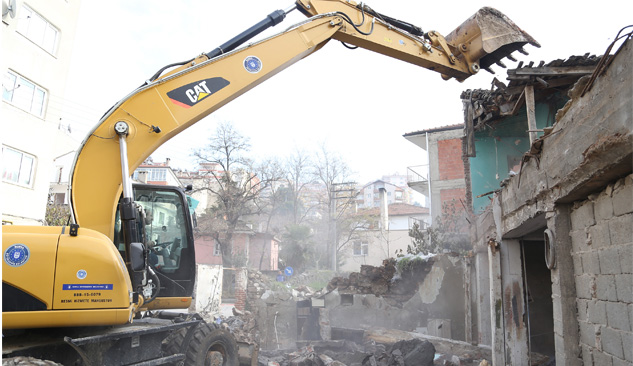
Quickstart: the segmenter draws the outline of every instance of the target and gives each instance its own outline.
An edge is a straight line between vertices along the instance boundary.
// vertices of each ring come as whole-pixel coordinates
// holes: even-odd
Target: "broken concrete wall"
[[[298,338],[297,327],[297,302],[291,291],[284,286],[283,283],[272,283],[269,278],[258,271],[250,270],[244,275],[247,280],[245,309],[253,314],[260,336],[260,348],[265,349],[284,349],[295,346],[295,343]],[[273,287],[277,291],[272,291]]]
[[[251,311],[257,320],[263,349],[287,348],[300,340],[324,340],[348,338],[357,342],[355,330],[382,328],[419,332],[464,341],[473,333],[467,326],[468,311],[470,299],[464,290],[465,270],[470,264],[469,260],[450,253],[425,259],[412,260],[399,265],[401,273],[396,274],[396,260],[389,260],[381,267],[363,266],[362,271],[346,278],[340,277],[334,278],[327,287],[328,291],[311,297],[294,290],[283,290],[280,284],[265,284],[265,278],[255,272],[250,272],[247,298],[247,310]]]
[[[297,304],[291,293],[266,290],[258,301],[251,305],[260,331],[260,347],[263,349],[282,349],[293,348],[298,339],[297,324]]]
[[[497,319],[495,311],[491,312],[490,329],[494,365],[525,365],[529,344],[523,333],[517,333],[521,326],[529,326],[529,319],[525,319],[525,306],[529,304],[529,289],[522,289],[523,281],[518,277],[523,264],[519,247],[529,242],[546,243],[551,282],[541,286],[551,286],[553,314],[551,321],[553,330],[556,364],[569,365],[594,364],[633,364],[632,347],[633,314],[631,296],[633,225],[633,191],[630,187],[633,156],[633,98],[632,41],[624,43],[610,64],[598,75],[587,93],[577,92],[567,112],[559,118],[551,133],[540,140],[542,148],[525,155],[521,172],[509,180],[496,196],[498,204],[489,209],[495,221],[494,227],[478,227],[472,231],[477,248],[489,242],[489,278],[491,301],[478,304],[481,308],[500,303],[502,317]],[[576,85],[581,91],[585,85]],[[483,260],[476,265],[485,265]]]
[[[332,326],[336,327],[358,329],[371,329],[378,327],[411,331],[419,331],[430,335],[445,336],[458,340],[466,340],[466,313],[467,301],[464,289],[464,269],[463,258],[450,255],[440,255],[435,257],[425,265],[418,267],[412,265],[413,271],[402,275],[402,284],[388,283],[385,291],[377,294],[358,291],[359,285],[352,282],[348,287],[340,288],[327,294],[325,298]],[[411,284],[403,284],[409,280]]]
[[[207,314],[215,314],[219,312],[220,308],[222,289],[222,280],[223,274],[222,265],[196,264],[196,273],[195,298],[192,303],[191,310],[198,313]]]

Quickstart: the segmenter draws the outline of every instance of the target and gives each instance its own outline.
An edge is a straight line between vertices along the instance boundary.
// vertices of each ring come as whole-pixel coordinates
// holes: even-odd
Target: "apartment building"
[[[465,210],[468,193],[466,188],[469,177],[468,165],[464,164],[462,152],[463,123],[446,126],[407,133],[402,136],[427,152],[429,164],[415,167],[408,167],[408,185],[418,192],[424,195],[430,202],[431,214],[433,220],[443,215],[453,211],[461,212]]]
[[[2,109],[3,130],[0,138],[3,158],[2,185],[2,224],[17,224],[42,225],[44,220],[51,179],[55,172],[55,160],[75,151],[76,145],[69,137],[68,126],[63,124],[64,111],[63,104],[67,77],[70,70],[70,63],[80,4],[79,0],[33,0],[12,2],[2,14],[2,46],[3,50],[2,65]]]

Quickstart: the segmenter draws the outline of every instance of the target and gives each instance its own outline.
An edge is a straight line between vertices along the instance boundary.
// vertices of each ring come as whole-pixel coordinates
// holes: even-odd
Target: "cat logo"
[[[167,96],[176,104],[185,108],[190,108],[230,84],[230,82],[223,78],[219,77],[215,77],[198,81],[182,86],[167,93]]]

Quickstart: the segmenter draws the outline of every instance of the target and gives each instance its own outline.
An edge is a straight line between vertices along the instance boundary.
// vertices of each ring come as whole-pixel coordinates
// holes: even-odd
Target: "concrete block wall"
[[[610,185],[600,193],[591,195],[586,200],[574,203],[571,213],[571,229],[572,255],[577,296],[578,319],[583,363],[587,365],[633,365],[633,174]]]

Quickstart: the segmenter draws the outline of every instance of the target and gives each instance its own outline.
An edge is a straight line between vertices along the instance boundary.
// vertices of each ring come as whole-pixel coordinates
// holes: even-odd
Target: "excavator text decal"
[[[182,86],[167,93],[168,97],[176,104],[186,108],[190,108],[199,102],[230,84],[229,80],[219,77],[207,79],[198,81]]]

